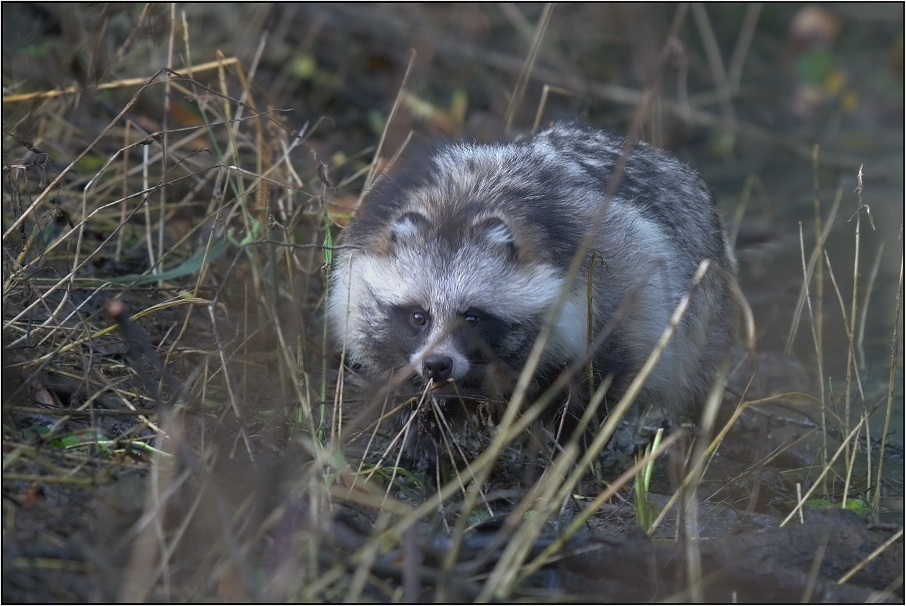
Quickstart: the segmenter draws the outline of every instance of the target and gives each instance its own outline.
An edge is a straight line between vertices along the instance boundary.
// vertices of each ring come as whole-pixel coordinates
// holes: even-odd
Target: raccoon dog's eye
[[[423,326],[427,323],[427,316],[424,312],[416,311],[411,313],[410,317],[410,321],[413,325],[418,327]]]
[[[475,314],[466,314],[465,319],[466,323],[472,328],[476,328],[480,322],[480,316]]]

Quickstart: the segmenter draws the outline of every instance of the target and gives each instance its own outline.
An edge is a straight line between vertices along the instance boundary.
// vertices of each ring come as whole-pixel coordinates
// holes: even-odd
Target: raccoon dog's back
[[[725,271],[708,270],[672,340],[638,398],[639,406],[657,406],[680,414],[703,397],[728,349],[735,313],[726,279],[735,275],[735,263],[710,193],[696,172],[666,152],[637,142],[622,163],[626,140],[575,125],[556,125],[528,139],[490,144],[453,143],[405,156],[378,181],[345,231],[333,263],[328,317],[338,343],[345,346],[348,361],[378,385],[408,369],[408,382],[397,391],[415,392],[429,383],[445,386],[432,393],[441,396],[463,393],[506,396],[560,292],[569,290],[536,375],[539,385],[552,382],[562,368],[585,355],[588,344],[588,263],[594,253],[592,334],[609,333],[592,358],[596,375],[614,374],[613,396],[623,392],[653,349],[703,258]],[[576,278],[567,284],[567,270],[589,229],[593,231],[592,245]]]

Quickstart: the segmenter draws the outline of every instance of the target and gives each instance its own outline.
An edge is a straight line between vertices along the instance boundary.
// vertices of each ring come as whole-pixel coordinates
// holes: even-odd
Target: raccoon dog
[[[596,376],[615,375],[609,398],[621,396],[655,346],[702,259],[725,271],[707,271],[671,341],[637,399],[636,408],[660,407],[676,418],[702,399],[728,350],[735,310],[726,278],[735,274],[735,261],[709,190],[695,171],[664,151],[637,142],[619,172],[625,140],[593,129],[562,123],[521,141],[486,144],[448,144],[405,157],[375,184],[344,233],[333,263],[328,318],[337,342],[345,346],[347,360],[378,388],[407,375],[397,394],[418,395],[430,387],[434,402],[451,411],[448,400],[468,396],[507,397],[560,291],[568,290],[534,379],[539,389],[551,384],[566,365],[584,358],[588,344],[588,267],[592,254],[604,261],[593,263],[592,334],[608,333],[601,347],[590,354]],[[410,428],[405,448],[409,457],[432,451],[439,432],[434,413],[428,410]],[[592,245],[576,278],[568,282],[568,269],[589,229],[594,231]],[[582,391],[573,389],[571,411],[581,410]],[[400,428],[416,413],[414,406],[400,417]],[[618,179],[612,199],[606,200],[611,180]]]

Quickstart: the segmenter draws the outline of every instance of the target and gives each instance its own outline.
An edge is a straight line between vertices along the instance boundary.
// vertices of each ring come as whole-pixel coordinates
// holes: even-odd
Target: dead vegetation
[[[902,525],[825,514],[794,532],[755,530],[803,521],[806,511],[855,502],[876,516],[902,502],[902,436],[887,441],[892,417],[902,419],[902,241],[890,241],[869,268],[863,254],[871,217],[888,237],[902,225],[902,99],[869,87],[855,110],[846,108],[860,82],[833,79],[848,64],[832,54],[828,73],[812,74],[808,64],[840,34],[840,19],[826,9],[809,15],[753,5],[714,17],[711,7],[682,5],[665,9],[496,6],[255,8],[146,5],[138,10],[94,6],[17,8],[4,22],[40,32],[4,56],[3,289],[4,601],[145,600],[596,600],[715,599],[777,581],[777,600],[902,597]],[[698,141],[701,171],[712,187],[741,192],[735,229],[760,352],[738,362],[727,387],[715,386],[709,416],[696,427],[679,428],[621,475],[602,472],[601,452],[633,398],[611,404],[612,417],[588,440],[552,448],[552,429],[537,423],[546,401],[517,392],[499,416],[477,414],[476,431],[453,441],[442,469],[407,469],[396,453],[377,404],[331,348],[322,319],[331,246],[364,186],[404,144],[412,131],[483,138],[564,117],[606,124],[668,147]],[[793,220],[767,202],[792,192],[815,207],[787,261],[797,280],[792,297],[779,287],[759,290],[763,259],[743,247],[760,237],[782,246],[756,219]],[[829,132],[874,127],[879,145],[865,170],[880,184],[890,169],[894,206],[866,198],[860,171],[857,198],[842,187],[828,210],[837,178],[856,178],[862,149]],[[780,84],[764,77],[774,55],[804,64],[788,106],[771,99]],[[632,534],[639,505],[626,489],[654,459],[646,488],[653,541]],[[900,160],[885,166],[886,114],[898,114]],[[815,387],[808,391],[800,365],[767,352],[789,334],[789,352],[807,358]],[[782,183],[768,157],[776,155],[809,185]],[[801,556],[783,561],[785,575],[763,573],[758,562],[781,562],[785,547]],[[853,542],[831,540],[827,527],[861,538]],[[902,35],[887,52],[902,66]],[[796,123],[795,132],[770,120]],[[845,284],[843,262],[854,268]]]

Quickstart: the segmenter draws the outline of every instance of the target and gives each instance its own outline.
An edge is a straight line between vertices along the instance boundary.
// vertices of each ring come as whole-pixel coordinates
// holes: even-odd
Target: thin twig
[[[860,317],[856,331],[855,344],[856,349],[859,359],[859,365],[862,370],[866,368],[864,351],[863,346],[868,307],[873,290],[873,286],[878,273],[884,247],[884,242],[882,241],[879,246],[874,260],[872,264],[865,290],[860,312]]]
[[[13,103],[38,99],[53,98],[66,95],[80,93],[83,89],[77,85],[63,89],[5,96],[1,99],[3,103]],[[142,88],[159,75],[162,70],[150,78],[145,77],[120,80],[98,85],[95,90],[108,90],[146,84]],[[214,61],[191,67],[191,73],[198,73],[215,69],[220,65],[227,66],[240,63],[238,58],[232,57],[219,62]]]
[[[890,423],[893,405],[893,399],[897,376],[899,343],[898,334],[902,302],[901,297],[903,289],[904,271],[904,256],[902,252],[903,232],[902,224],[898,240],[901,244],[901,261],[898,282],[896,290],[896,302],[893,326],[894,326],[891,344],[891,359],[885,419],[881,437],[881,444],[879,452],[878,468],[876,476],[876,485],[873,500],[873,509],[876,513],[879,507],[883,465],[885,454],[887,438],[890,428]]]
[[[410,52],[409,62],[393,106],[384,126],[379,142],[372,161],[371,166],[359,199],[359,204],[370,189],[376,176],[377,169],[386,135],[400,105],[403,98],[406,85],[412,72],[416,57],[416,52],[413,48]]]
[[[55,178],[35,199],[32,203],[13,223],[3,234],[2,239],[6,240],[13,232],[57,186],[74,167],[79,162],[94,148],[132,107],[145,89],[154,84],[159,76],[167,71],[167,68],[162,68],[143,85],[133,96],[120,112],[76,158],[65,168]]]
[[[553,3],[545,3],[538,23],[530,49],[516,84],[504,121],[504,134],[508,133],[510,129],[521,104],[527,83],[533,69],[542,40],[549,23],[553,8]]]
[[[710,68],[712,78],[720,99],[724,120],[728,123],[732,123],[734,119],[734,112],[732,104],[732,93],[716,38],[705,8],[702,3],[696,2],[691,5],[693,15],[703,44]]]
[[[727,78],[731,94],[736,95],[739,91],[743,68],[745,61],[758,21],[762,6],[761,1],[748,4],[743,22],[729,64]]]

